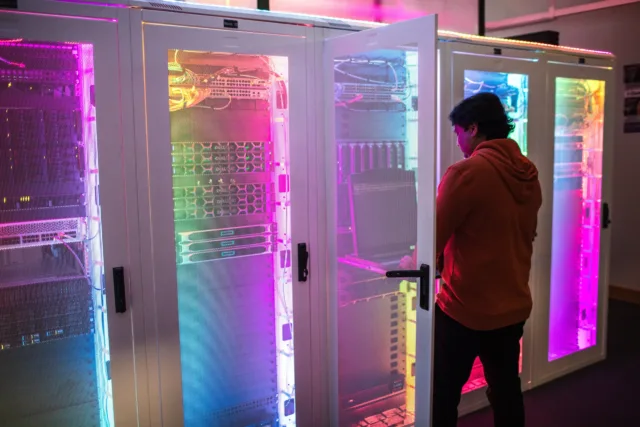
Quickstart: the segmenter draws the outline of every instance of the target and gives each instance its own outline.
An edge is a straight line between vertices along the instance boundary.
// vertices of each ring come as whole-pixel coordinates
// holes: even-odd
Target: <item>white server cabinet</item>
[[[128,56],[119,56],[120,49],[128,49],[128,14],[118,9],[98,10],[78,5],[58,5],[39,2],[19,2],[18,9],[0,9],[0,248],[0,416],[6,426],[105,427],[136,425],[140,420],[136,402],[146,398],[138,390],[144,382],[144,348],[134,338],[138,332],[140,303],[136,185],[130,106],[120,103],[130,88]]]
[[[309,123],[314,123],[313,67],[307,64],[313,60],[312,26],[267,21],[262,15],[229,11],[225,14],[186,4],[160,8],[139,1],[143,8],[131,9],[139,191],[141,220],[143,272],[150,348],[149,364],[158,374],[151,379],[151,424],[169,426],[288,426],[313,424],[310,370],[311,347],[309,287],[314,275],[306,275],[312,226],[307,210],[310,198],[308,164],[314,137]]]
[[[329,390],[313,383],[322,376],[309,365],[328,356],[312,350],[326,344],[316,321],[325,307],[309,297],[327,292],[325,284],[319,282],[324,238],[318,234],[319,220],[314,215],[323,198],[315,173],[317,153],[324,154],[324,141],[316,147],[316,130],[324,126],[335,128],[324,108],[335,108],[333,84],[327,94],[317,99],[315,82],[341,58],[365,55],[371,50],[390,52],[395,61],[410,58],[412,67],[421,71],[414,76],[414,94],[398,103],[407,106],[421,94],[425,114],[412,118],[412,132],[426,144],[414,144],[410,175],[420,162],[424,171],[417,182],[424,188],[435,188],[435,18],[349,35],[338,42],[315,38],[314,21],[301,17],[172,4],[156,5],[132,1],[141,8],[131,9],[132,48],[141,230],[143,271],[150,370],[159,372],[150,378],[152,425],[258,425],[262,426],[325,425],[327,408],[317,405],[318,400],[339,411],[321,396]],[[429,311],[410,322],[422,324],[424,362],[417,365],[417,385],[424,400],[418,411],[407,411],[404,402],[367,409],[393,420],[429,419],[430,368]],[[396,381],[385,378],[376,386],[395,387],[393,398],[404,401],[407,388],[399,371],[414,370],[414,362],[403,359],[385,361],[385,376],[395,375]],[[419,233],[409,223],[395,225],[405,234],[421,235],[425,262],[432,257],[433,223],[424,222]],[[418,291],[406,282],[388,279],[394,290],[372,296],[389,301]],[[407,211],[416,221],[416,207],[426,216],[433,211],[434,193]],[[397,71],[394,90],[409,89],[407,78]],[[417,34],[426,28],[434,35],[420,40],[402,34]],[[406,188],[415,205],[415,180]],[[425,308],[430,302],[430,291],[421,295]],[[433,276],[426,270],[419,272],[427,283]],[[404,316],[396,320],[400,328],[406,328]],[[391,67],[375,65],[391,76]],[[388,308],[400,314],[398,302]],[[368,120],[375,126],[377,116]]]

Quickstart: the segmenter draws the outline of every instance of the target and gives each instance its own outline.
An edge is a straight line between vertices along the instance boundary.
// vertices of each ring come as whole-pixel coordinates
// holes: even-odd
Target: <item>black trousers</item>
[[[524,322],[503,328],[489,331],[475,331],[462,325],[447,315],[436,304],[435,315],[434,359],[433,415],[433,427],[456,427],[458,417],[458,405],[461,398],[462,389],[470,376],[475,359],[479,357],[483,365],[485,377],[488,385],[487,395],[493,410],[495,427],[524,427],[525,423],[524,405],[519,374],[520,339],[523,335]]]

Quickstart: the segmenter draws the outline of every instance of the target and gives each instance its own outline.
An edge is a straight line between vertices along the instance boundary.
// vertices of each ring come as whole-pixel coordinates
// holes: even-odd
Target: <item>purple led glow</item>
[[[97,6],[101,7],[124,8],[128,8],[128,6],[126,5],[114,3],[107,3],[97,2],[78,0],[55,0],[56,2],[63,3],[69,3],[85,5]]]
[[[0,62],[2,62],[12,66],[15,66],[19,68],[25,68],[25,64],[23,63],[21,63],[10,61],[4,58],[0,57]]]
[[[19,15],[31,16],[46,17],[63,18],[67,19],[96,21],[109,22],[117,22],[117,19],[113,18],[104,18],[92,17],[78,16],[55,14],[45,14],[34,12],[21,11],[11,10],[0,10],[0,13],[14,14]]]
[[[604,99],[604,83],[600,81],[563,78],[557,78],[556,83],[556,111],[552,248],[548,360],[552,361],[591,347],[597,344],[601,205],[602,159]]]
[[[0,188],[5,183],[0,212],[5,222],[0,223],[0,249],[5,254],[19,254],[19,256],[3,256],[5,261],[0,263],[0,280],[4,301],[12,301],[7,311],[9,324],[21,325],[10,335],[0,333],[0,350],[24,346],[22,359],[50,359],[55,363],[37,375],[27,378],[20,371],[33,371],[35,365],[12,357],[14,377],[5,378],[7,386],[18,394],[20,400],[28,403],[19,408],[20,416],[39,416],[51,418],[51,413],[77,407],[73,392],[58,397],[60,384],[70,381],[81,384],[88,398],[87,412],[77,409],[78,418],[95,417],[100,426],[113,425],[112,392],[107,368],[110,360],[107,316],[101,279],[104,275],[104,260],[100,227],[95,122],[95,107],[91,101],[94,84],[93,46],[66,42],[24,42],[20,39],[0,40],[0,75],[6,84],[2,90],[6,105],[1,109],[7,132],[3,134]],[[35,353],[28,353],[34,345],[58,339],[58,348],[41,348]],[[65,367],[78,365],[79,361],[86,366],[85,372],[71,373]],[[11,418],[16,415],[15,408],[4,406],[0,411]],[[64,360],[51,358],[52,351],[64,355]],[[90,346],[78,346],[77,336]],[[46,403],[56,398],[55,409]],[[22,298],[7,296],[20,291]],[[39,15],[33,13],[11,12],[20,15]],[[53,256],[41,256],[44,251]],[[54,293],[57,299],[49,300]]]

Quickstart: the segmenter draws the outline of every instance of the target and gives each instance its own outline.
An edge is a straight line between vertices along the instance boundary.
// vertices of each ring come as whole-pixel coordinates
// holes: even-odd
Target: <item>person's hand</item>
[[[402,269],[406,270],[415,269],[416,266],[414,264],[413,257],[411,256],[405,256],[400,260],[399,267]]]

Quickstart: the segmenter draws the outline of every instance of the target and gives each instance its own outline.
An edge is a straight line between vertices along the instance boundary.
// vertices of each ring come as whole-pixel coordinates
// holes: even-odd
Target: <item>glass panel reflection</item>
[[[383,278],[386,271],[397,269],[402,258],[411,254],[417,240],[417,120],[418,108],[417,85],[417,53],[400,50],[379,50],[335,59],[335,121],[338,166],[337,189],[337,237],[338,293],[339,411],[341,426],[397,426],[413,424],[415,409],[415,369],[416,283]]]
[[[181,356],[185,426],[295,426],[295,391],[293,354],[293,331],[289,172],[288,107],[288,58],[280,57],[171,50],[168,54],[174,213],[175,224]]]
[[[596,345],[598,304],[602,174],[603,130],[605,85],[603,81],[566,78],[556,78],[554,179],[550,316],[548,360],[551,361]]]

